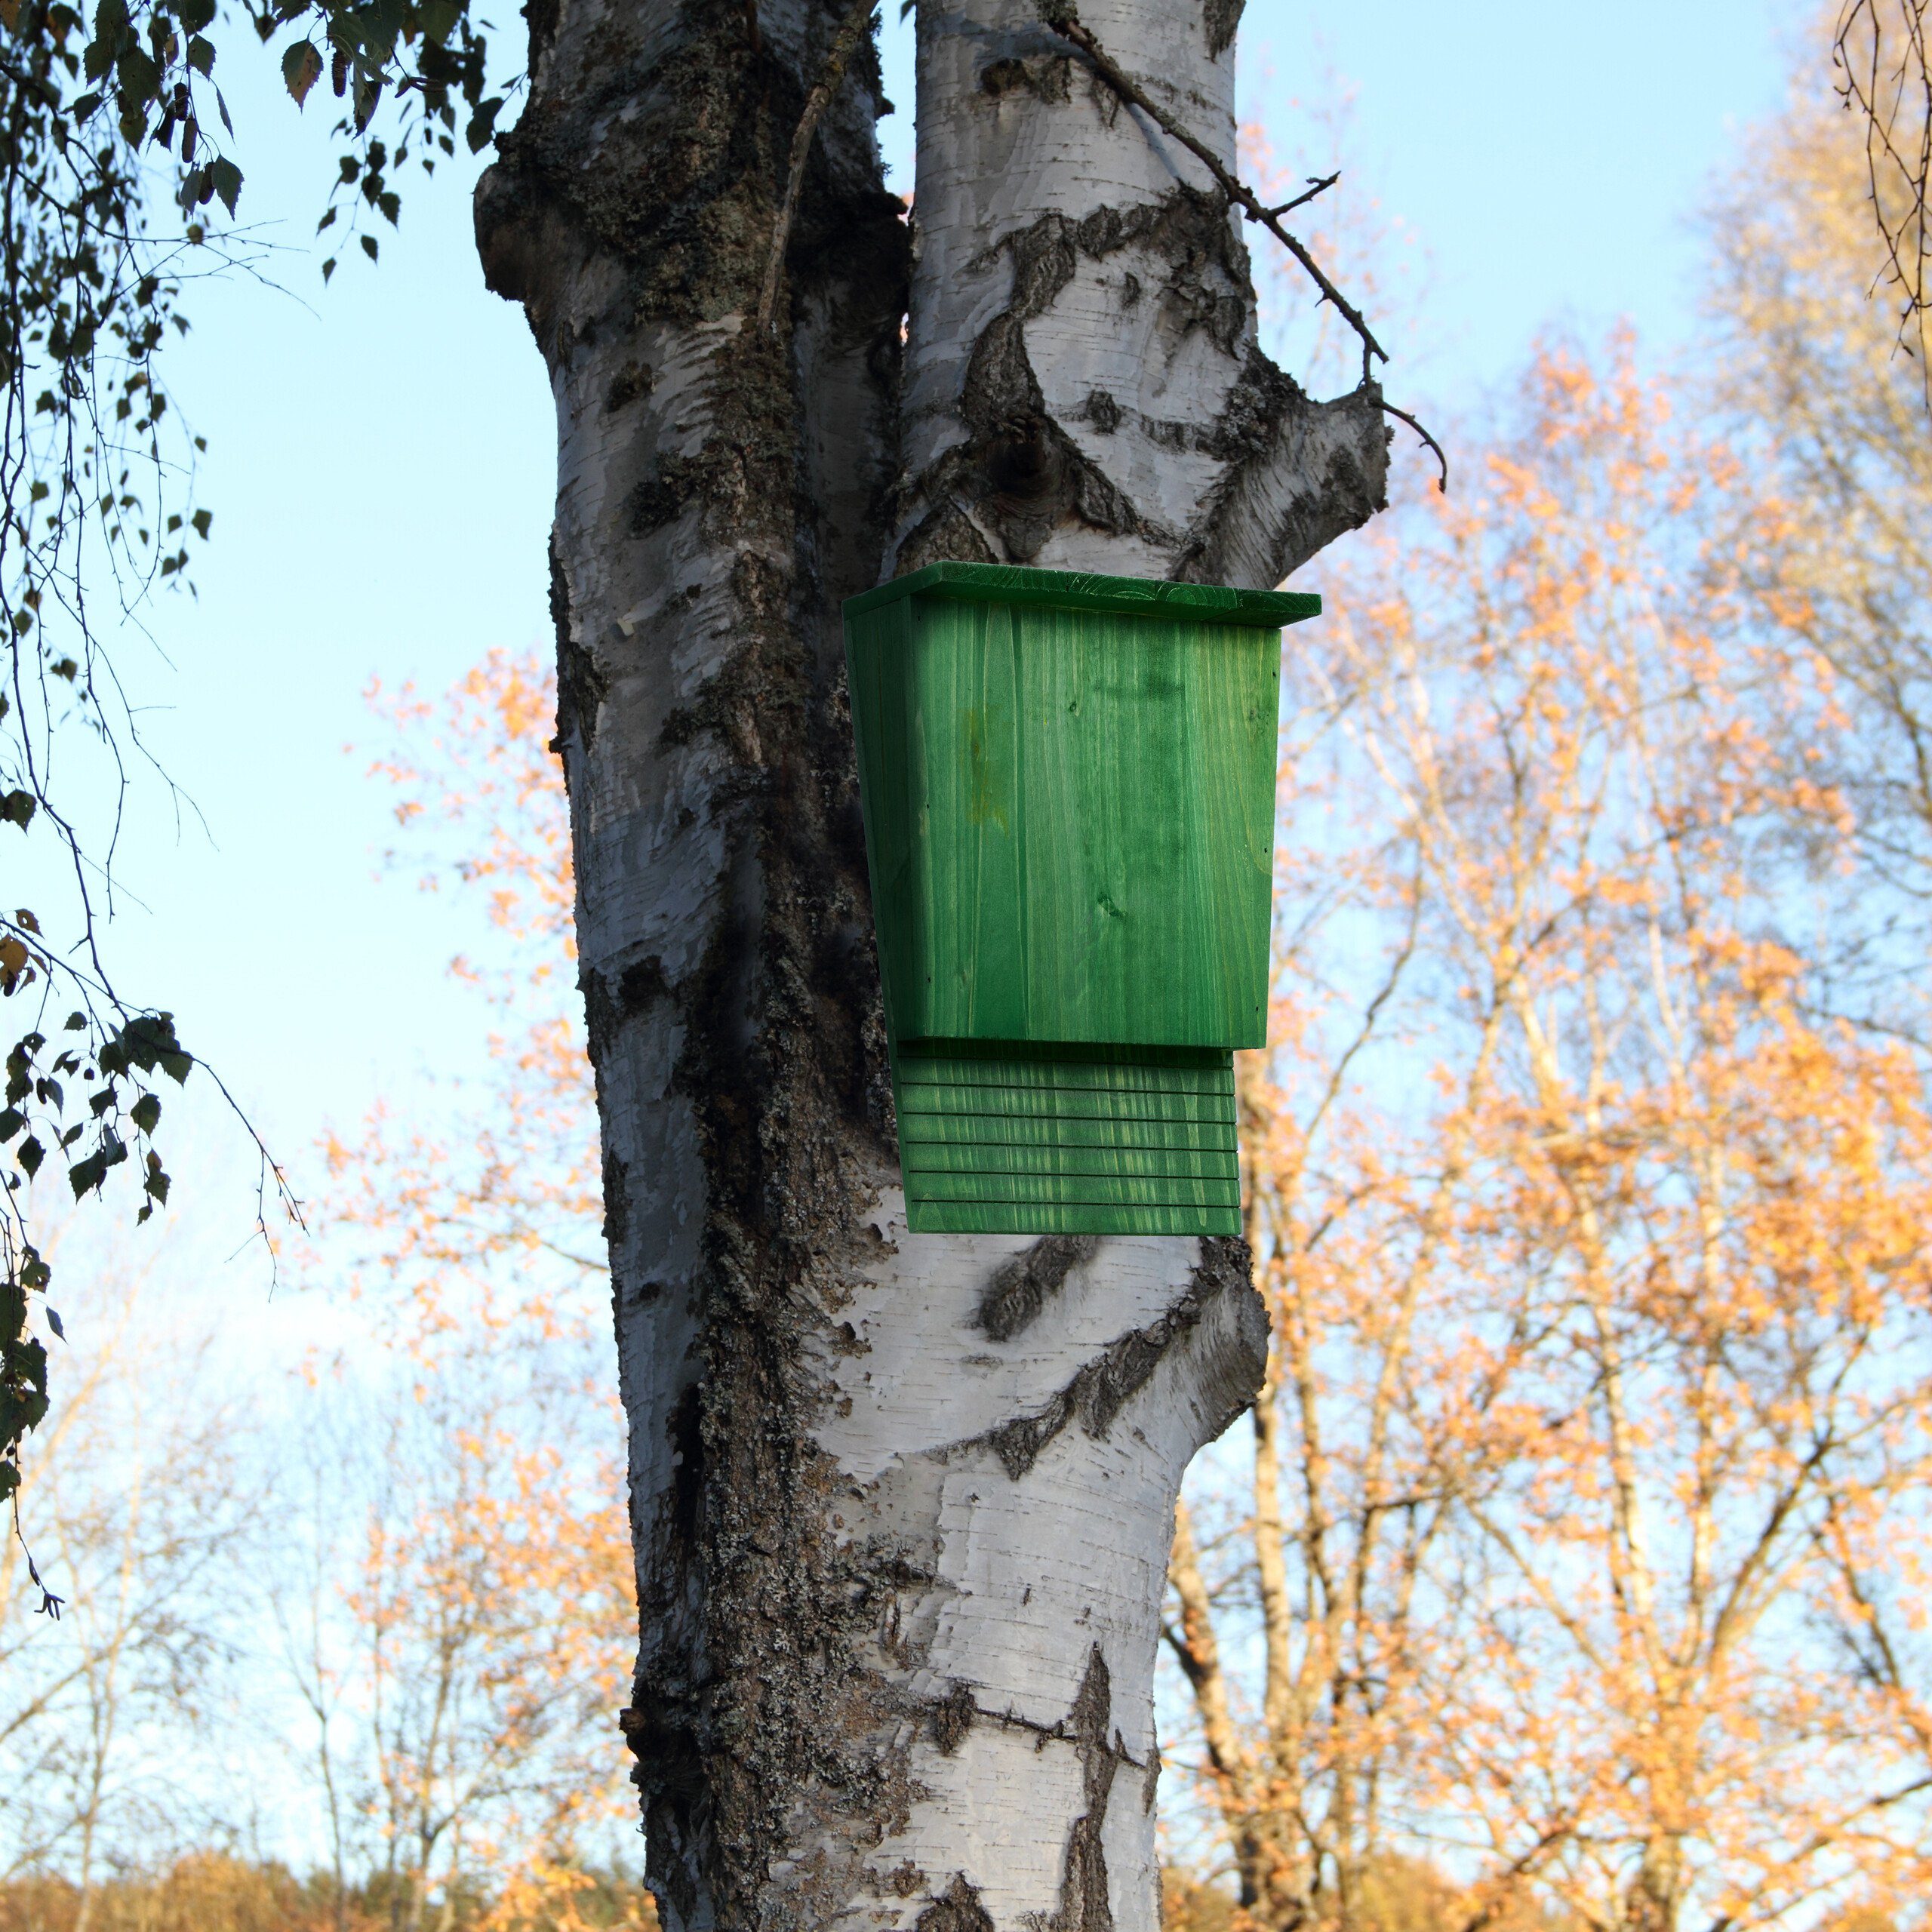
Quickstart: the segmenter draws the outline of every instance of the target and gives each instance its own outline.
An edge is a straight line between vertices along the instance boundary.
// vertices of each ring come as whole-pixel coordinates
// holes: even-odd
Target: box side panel
[[[918,847],[910,776],[906,714],[908,686],[906,641],[911,629],[909,607],[902,600],[846,617],[845,631],[848,681],[883,995],[891,1029],[897,1033],[917,1017],[906,1011],[908,991],[918,984],[922,970],[921,906],[915,883]]]
[[[1211,984],[1226,1004],[1203,1020],[1227,1029],[1216,1036],[1232,1047],[1257,1048],[1266,1045],[1278,743],[1280,651],[1278,632],[1223,629],[1202,633],[1200,654],[1220,654],[1190,681],[1188,691],[1191,777],[1204,805],[1198,853],[1202,863],[1202,925],[1212,936]]]

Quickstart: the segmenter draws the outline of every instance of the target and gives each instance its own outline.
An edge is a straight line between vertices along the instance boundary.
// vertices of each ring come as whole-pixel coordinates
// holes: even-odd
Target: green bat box
[[[1281,626],[1318,613],[1318,596],[943,562],[848,601],[844,610],[848,671],[909,1226],[912,1231],[1233,1235],[1241,1230],[1232,1051],[1266,1044]]]

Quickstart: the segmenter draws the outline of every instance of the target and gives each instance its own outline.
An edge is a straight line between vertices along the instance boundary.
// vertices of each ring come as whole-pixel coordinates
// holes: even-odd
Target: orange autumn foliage
[[[71,1882],[50,1876],[0,1882],[0,1932],[392,1932],[394,1901],[379,1884],[361,1887],[344,1899],[321,1878],[299,1878],[283,1865],[246,1860],[220,1851],[188,1853],[153,1875],[118,1876],[85,1895]],[[637,1887],[599,1876],[577,1892],[584,1909],[570,1924],[570,1932],[654,1932],[657,1922],[650,1898]],[[479,1898],[460,1895],[440,1924],[446,1932],[478,1932],[489,1909]],[[565,1932],[564,1922],[537,1915],[514,1921],[531,1932]]]
[[[618,1726],[637,1626],[615,1390],[607,1369],[594,1112],[571,967],[572,879],[561,782],[547,740],[554,715],[553,681],[531,660],[494,652],[436,707],[407,689],[388,709],[401,746],[376,771],[398,789],[398,823],[431,857],[423,884],[481,894],[492,934],[491,965],[459,957],[452,971],[490,1001],[489,1075],[477,1088],[451,1088],[443,1127],[403,1128],[380,1110],[353,1141],[332,1137],[326,1149],[336,1188],[325,1218],[333,1235],[357,1243],[356,1291],[397,1362],[408,1398],[385,1411],[378,1496],[355,1531],[357,1580],[346,1598],[350,1652],[309,1659],[306,1695],[319,1720],[349,1697],[365,1715],[375,1767],[357,1802],[398,1928],[425,1925],[466,1886],[477,1900],[469,1921],[490,1932],[616,1924],[588,1853],[626,1841],[632,1804]]]
[[[555,675],[534,659],[494,650],[437,706],[408,687],[391,703],[372,685],[370,700],[399,731],[397,748],[372,768],[399,793],[395,817],[418,854],[429,849],[421,889],[480,892],[496,944],[489,967],[459,955],[451,973],[485,993],[500,1023],[489,1035],[493,1080],[465,1109],[460,1133],[403,1127],[380,1109],[353,1142],[331,1137],[325,1149],[337,1189],[331,1208],[336,1226],[365,1229],[377,1238],[368,1250],[380,1274],[420,1290],[418,1315],[436,1323],[456,1278],[473,1281],[506,1262],[524,1261],[539,1271],[518,1292],[537,1296],[605,1269],[595,1227],[601,1213],[595,1111],[574,980],[574,878],[560,768],[546,745],[555,721]]]
[[[1230,1854],[1247,1925],[1377,1925],[1374,1876],[1395,1851],[1447,1860],[1460,1890],[1438,1922],[1471,1927],[1527,1910],[1601,1928],[1799,1923],[1835,1898],[1890,1912],[1932,1894],[1932,1669],[1921,1641],[1932,1557],[1924,1506],[1932,1475],[1932,1127],[1921,1058],[1830,1010],[1844,871],[1856,863],[1843,797],[1807,779],[1807,754],[1847,730],[1827,670],[1786,649],[1724,532],[1746,480],[1724,450],[1682,431],[1621,343],[1601,365],[1561,349],[1538,358],[1517,435],[1413,543],[1374,543],[1320,636],[1292,653],[1278,1047],[1243,1070],[1251,1230],[1275,1340],[1242,1492],[1208,1480],[1178,1525],[1170,1642],[1193,1695],[1199,1789]]]

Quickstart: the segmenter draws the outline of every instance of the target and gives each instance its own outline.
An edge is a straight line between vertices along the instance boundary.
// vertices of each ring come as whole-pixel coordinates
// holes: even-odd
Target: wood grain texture
[[[888,1016],[895,1038],[1233,1048],[1264,1044],[1279,645],[1274,629],[1221,621],[925,595],[895,598],[850,620],[848,657]]]

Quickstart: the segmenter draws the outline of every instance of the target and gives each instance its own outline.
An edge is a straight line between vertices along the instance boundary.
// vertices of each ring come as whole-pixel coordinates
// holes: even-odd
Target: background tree
[[[1712,302],[1723,352],[1716,395],[1761,481],[1733,539],[1753,560],[1754,589],[1781,620],[1772,643],[1827,663],[1851,728],[1812,744],[1780,743],[1780,755],[1847,801],[1860,863],[1855,884],[1868,916],[1849,918],[1836,972],[1840,997],[1881,1024],[1906,1024],[1916,1002],[1932,815],[1928,718],[1932,718],[1932,556],[1924,535],[1932,508],[1932,451],[1925,431],[1920,370],[1896,343],[1890,315],[1857,281],[1868,219],[1857,130],[1801,74],[1785,114],[1752,138],[1747,158],[1720,196],[1707,226],[1713,254]]]
[[[1864,278],[1869,291],[1886,297],[1898,346],[1918,358],[1921,394],[1932,402],[1932,382],[1926,374],[1929,303],[1926,273],[1932,250],[1928,245],[1927,187],[1932,179],[1932,61],[1928,60],[1928,24],[1924,0],[1841,0],[1833,51],[1841,98],[1856,113],[1864,147],[1867,233],[1875,224],[1880,246],[1876,269]],[[1870,258],[1863,248],[1854,259],[1863,263]]]
[[[1726,453],[1669,429],[1667,405],[1630,368],[1550,352],[1534,371],[1520,433],[1428,535],[1353,574],[1328,654],[1309,664],[1300,715],[1334,747],[1328,789],[1293,768],[1288,848],[1312,854],[1290,889],[1306,913],[1284,969],[1283,1055],[1246,1081],[1256,1244],[1275,1317],[1269,1382],[1257,1412],[1252,1490],[1204,1563],[1188,1518],[1176,1543],[1171,1639],[1197,1703],[1205,1779],[1257,1923],[1374,1925],[1388,1861],[1429,1849],[1461,1878],[1434,1922],[1470,1927],[1546,1903],[1569,1922],[1613,1928],[1781,1923],[1854,1886],[1900,1905],[1924,1894],[1927,1681],[1880,1641],[1923,1587],[1932,1383],[1921,1238],[1931,1123],[1914,1053],[1817,1011],[1836,942],[1808,882],[1848,846],[1846,802],[1816,783],[1794,786],[1785,743],[1831,748],[1844,723],[1808,657],[1764,649],[1785,610],[1704,532],[1735,529],[1745,474]],[[1228,1620],[1259,1641],[1252,1681]],[[1426,1051],[1435,1065],[1426,1091],[1401,1072]]]
[[[41,1481],[29,1503],[26,1527],[36,1546],[76,1583],[72,1600],[58,1622],[43,1620],[23,1546],[9,1538],[0,1557],[0,1750],[9,1796],[0,1836],[0,1881],[55,1866],[70,1876],[75,1932],[89,1924],[97,1888],[122,1868],[131,1842],[158,1841],[173,1850],[192,1847],[209,1824],[205,1792],[174,1771],[232,1687],[232,1669],[242,1636],[231,1592],[250,1561],[257,1478],[248,1472],[248,1417],[216,1396],[193,1349],[154,1334],[155,1298],[140,1279],[109,1268],[94,1272],[94,1291],[72,1305],[94,1332],[88,1365],[38,1444]]]
[[[501,1028],[497,1080],[477,1095],[452,1091],[437,1128],[402,1135],[379,1115],[367,1159],[332,1148],[343,1183],[319,1216],[333,1244],[294,1257],[318,1287],[340,1279],[349,1324],[275,1404],[280,1430],[240,1432],[168,1351],[134,1346],[153,1327],[192,1335],[199,1316],[168,1286],[101,1365],[98,1426],[88,1433],[91,1384],[35,1441],[27,1520],[64,1558],[69,1506],[88,1500],[114,1567],[137,1573],[165,1607],[92,1634],[117,1594],[76,1557],[89,1598],[57,1625],[33,1617],[17,1549],[0,1644],[35,1707],[0,1745],[0,1769],[29,1792],[0,1900],[0,1924],[54,1928],[229,1924],[235,1932],[439,1926],[555,1932],[650,1923],[649,1900],[623,1872],[633,1810],[617,1719],[635,1610],[614,1450],[619,1435],[602,1336],[604,1271],[570,1252],[595,1233],[595,1202],[572,1192],[590,1130],[589,1074],[566,1017],[569,863],[546,678],[532,666],[495,656],[441,708],[403,700],[406,748],[383,762],[398,789],[405,848],[475,905],[483,966],[457,962]],[[131,1470],[135,1398],[173,1429],[152,1442],[147,1480],[115,1493]],[[107,1866],[57,1798],[87,1773]],[[184,1536],[185,1511],[205,1479],[226,1531],[202,1544]],[[81,1641],[120,1669],[68,1681],[56,1667]],[[261,1856],[263,1833],[319,1858],[303,1880]],[[134,1518],[168,1528],[170,1568],[125,1532]],[[273,1485],[276,1508],[259,1513],[236,1469]],[[203,1712],[199,1685],[220,1665],[225,1695]],[[195,1776],[183,1775],[182,1737],[201,1735]],[[111,1724],[96,1721],[98,1686],[112,1694]],[[258,1772],[275,1801],[261,1818]],[[106,1310],[79,1310],[114,1335]]]
[[[326,73],[341,109],[342,159],[321,226],[341,225],[372,260],[380,245],[365,223],[398,220],[403,171],[488,142],[504,97],[486,91],[486,40],[463,0],[395,7],[351,0],[265,0],[220,17],[213,0],[100,0],[91,17],[60,0],[28,0],[0,10],[0,624],[8,653],[0,689],[0,818],[26,836],[35,904],[0,912],[0,996],[19,999],[20,1029],[8,1051],[0,1137],[14,1155],[0,1207],[0,1500],[17,1487],[19,1442],[46,1414],[46,1352],[27,1324],[28,1297],[47,1290],[50,1266],[29,1214],[32,1183],[43,1166],[76,1198],[103,1191],[114,1170],[130,1163],[139,1220],[167,1201],[170,1180],[155,1143],[163,1102],[158,1074],[183,1081],[194,1063],[165,1011],[123,994],[101,943],[119,891],[115,862],[125,813],[144,808],[139,778],[170,789],[144,746],[126,652],[152,593],[181,585],[212,519],[195,494],[200,442],[171,408],[160,352],[185,327],[183,288],[223,267],[260,258],[232,230],[244,178],[215,64],[237,42],[277,42],[285,83],[299,106]],[[294,1207],[280,1171],[262,1149],[261,1192]]]

